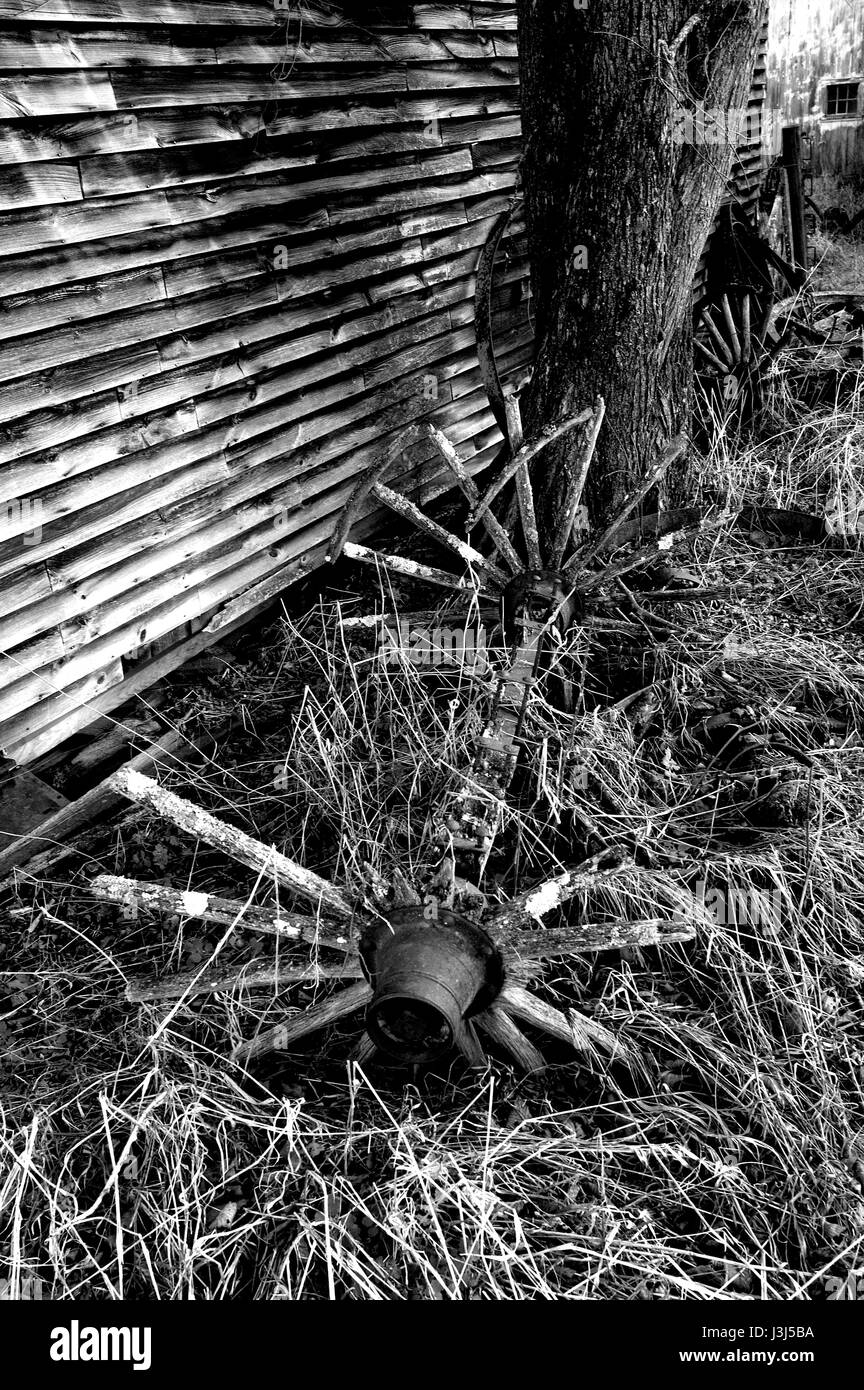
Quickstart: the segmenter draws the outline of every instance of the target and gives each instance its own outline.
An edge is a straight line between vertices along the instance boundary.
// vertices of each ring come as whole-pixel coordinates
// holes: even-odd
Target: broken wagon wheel
[[[431,1061],[455,1047],[472,1066],[486,1063],[483,1036],[502,1049],[520,1066],[531,1071],[543,1066],[543,1056],[519,1026],[525,1023],[581,1052],[634,1058],[610,1030],[573,1010],[566,1016],[526,988],[546,956],[617,948],[623,944],[654,945],[691,938],[699,907],[680,889],[677,917],[548,932],[524,929],[610,873],[643,872],[627,861],[603,868],[602,857],[557,876],[482,920],[482,906],[471,915],[454,913],[442,898],[384,913],[377,904],[349,894],[276,851],[129,769],[114,775],[115,790],[314,905],[316,916],[302,918],[292,913],[267,923],[259,910],[246,916],[246,907],[190,892],[179,895],[183,913],[273,932],[287,942],[314,943],[321,951],[338,951],[340,962],[320,967],[320,979],[351,981],[327,998],[235,1047],[232,1056],[242,1066],[268,1053],[288,1050],[300,1039],[364,1011],[366,1027],[355,1055],[365,1061],[377,1052],[403,1063]],[[444,827],[451,852],[461,834],[461,850],[473,857],[478,880],[497,829],[518,750],[517,736],[547,629],[563,613],[593,553],[591,545],[558,571],[533,572],[524,565],[503,590],[515,652],[500,681],[499,695],[460,793],[448,808],[457,825]],[[250,990],[309,977],[309,969],[283,963],[272,971],[184,978],[169,985],[135,984],[128,993],[132,1002],[181,997],[239,987]],[[346,536],[365,499],[372,494],[415,522],[421,514],[383,482],[407,440],[432,427],[418,425],[394,442],[352,495],[336,530],[336,543],[351,554]],[[92,887],[109,900],[159,907],[166,900],[164,888],[106,877]],[[630,498],[595,546],[610,538],[683,446],[677,440]],[[451,536],[453,553],[493,589],[501,582],[492,565],[478,566],[473,548]],[[480,500],[443,435],[435,443],[477,508],[488,507],[490,495]],[[578,478],[582,487],[602,414],[597,408]],[[440,571],[438,583],[467,588],[465,577]],[[612,565],[616,575],[639,563],[639,552]],[[416,523],[438,539],[441,528],[424,518]],[[555,430],[534,443],[538,452]],[[585,589],[598,580],[586,574]]]
[[[484,588],[499,594],[508,584],[509,575],[466,541],[454,535],[429,516],[409,498],[391,488],[385,481],[401,460],[406,447],[424,438],[430,439],[471,505],[477,501],[477,489],[456,451],[442,432],[428,421],[408,426],[385,448],[375,466],[358,482],[341,513],[326,558],[329,563],[344,554],[351,558],[375,564],[400,574],[410,574],[449,589]],[[365,504],[371,499],[381,503],[453,554],[459,562],[459,573],[417,564],[402,557],[383,554],[349,540],[351,530],[364,513]],[[503,531],[492,519],[488,528],[512,569],[516,570],[521,563]],[[466,568],[473,573],[473,583],[463,575]]]
[[[592,568],[623,523],[686,445],[684,437],[673,440],[600,537],[576,540],[574,526],[604,414],[603,400],[524,439],[516,395],[500,387],[490,340],[486,353],[477,348],[488,392],[500,408],[506,435],[501,471],[482,497],[466,466],[444,434],[428,421],[410,426],[389,443],[370,472],[355,487],[337,523],[327,559],[345,555],[454,590],[501,596],[504,630],[513,654],[499,681],[490,716],[456,796],[432,815],[434,843],[428,847],[444,872],[426,902],[410,883],[411,903],[384,913],[378,903],[347,894],[293,861],[138,774],[116,773],[116,790],[315,905],[316,916],[271,923],[274,934],[341,953],[340,963],[323,968],[321,977],[353,981],[330,997],[234,1048],[234,1060],[244,1064],[364,1010],[366,1027],[355,1056],[365,1061],[377,1051],[402,1062],[430,1061],[455,1046],[472,1066],[484,1064],[483,1034],[527,1070],[543,1066],[542,1055],[518,1025],[526,1023],[582,1052],[629,1056],[610,1029],[571,1010],[568,1018],[526,988],[545,956],[689,939],[700,916],[695,900],[679,888],[676,917],[548,932],[533,930],[547,913],[609,874],[647,872],[626,861],[604,868],[603,855],[556,876],[482,920],[486,900],[479,888],[519,754],[519,731],[550,633],[580,616],[582,598],[668,548],[668,537],[616,560],[599,574]],[[388,482],[406,447],[422,439],[430,440],[469,504],[472,527],[483,526],[508,570],[447,530]],[[542,556],[536,526],[528,463],[554,440],[581,426],[585,435],[555,536]],[[453,571],[378,552],[349,538],[372,501],[385,505],[452,554]],[[457,850],[473,865],[474,911],[460,915],[452,910],[452,868]],[[130,997],[143,1000],[230,988],[232,982],[221,974],[203,981],[185,979],[170,989],[136,986]],[[491,511],[494,498],[513,479],[524,554]],[[153,886],[104,877],[93,889],[111,900],[157,902]],[[481,277],[478,319],[487,325],[493,253],[504,226],[496,222]],[[230,913],[233,905],[186,893],[183,910],[190,916]],[[270,981],[304,978],[305,970],[282,965]],[[233,925],[244,922],[245,908],[238,904]],[[258,913],[247,926],[267,931]],[[252,989],[248,971],[233,982]]]
[[[130,1002],[160,1002],[241,988],[266,990],[319,973],[321,978],[351,981],[329,997],[235,1047],[231,1057],[243,1066],[268,1053],[289,1050],[295,1042],[364,1010],[366,1030],[355,1054],[366,1061],[376,1049],[394,1061],[416,1063],[434,1060],[455,1046],[473,1066],[487,1062],[479,1034],[487,1036],[527,1070],[541,1069],[545,1059],[518,1026],[523,1022],[592,1056],[602,1052],[633,1061],[634,1055],[609,1029],[592,1019],[556,1010],[526,988],[544,957],[636,945],[656,945],[690,939],[701,912],[683,888],[669,902],[679,909],[675,917],[609,926],[526,932],[523,928],[592,884],[617,873],[648,873],[625,860],[604,869],[601,856],[534,889],[495,914],[485,927],[472,918],[443,909],[431,923],[422,908],[402,908],[385,915],[368,903],[349,896],[299,864],[132,770],[122,769],[111,779],[117,792],[182,830],[265,875],[314,906],[316,916],[249,908],[248,904],[106,875],[93,880],[90,892],[132,909],[176,910],[187,916],[280,936],[283,946],[280,962],[270,969],[215,974],[206,967],[163,981],[131,981],[126,992]],[[310,942],[339,956],[339,964],[298,968],[286,963],[286,946]]]
[[[693,342],[700,369],[699,376],[710,398],[722,403],[723,415],[746,425],[758,411],[762,402],[762,375],[766,353],[765,339],[771,315],[771,303],[764,306],[759,317],[759,302],[751,291],[745,288],[740,291],[731,290],[722,294],[718,303],[702,306],[697,316]]]
[[[615,948],[623,944],[654,945],[691,938],[701,914],[684,889],[678,889],[676,917],[548,932],[525,929],[610,873],[646,872],[625,861],[604,869],[601,857],[542,884],[483,920],[483,906],[461,916],[447,905],[445,890],[422,906],[401,907],[384,914],[378,904],[347,893],[282,854],[129,769],[114,775],[115,790],[314,905],[315,916],[278,918],[268,928],[288,942],[315,942],[320,950],[339,952],[339,964],[322,966],[321,978],[348,982],[329,997],[239,1044],[231,1055],[240,1065],[281,1050],[328,1026],[363,1012],[366,1025],[355,1056],[365,1061],[376,1052],[403,1063],[431,1061],[454,1047],[474,1067],[485,1064],[483,1036],[505,1051],[520,1066],[531,1071],[543,1066],[543,1056],[519,1026],[524,1023],[585,1053],[634,1058],[610,1030],[573,1010],[565,1016],[526,987],[546,956]],[[581,586],[586,593],[603,581],[587,567],[684,445],[675,440],[643,482],[632,491],[609,529],[554,571],[533,572],[524,563],[512,581],[464,542],[444,531],[384,482],[406,442],[428,434],[478,512],[489,506],[491,489],[481,498],[445,437],[426,424],[401,434],[354,491],[339,522],[330,553],[360,553],[346,537],[370,494],[445,543],[467,570],[493,591],[502,586],[515,650],[461,793],[449,806],[457,827],[444,826],[451,848],[460,832],[479,879],[497,829],[518,750],[517,735],[546,632]],[[171,988],[134,985],[130,1000],[188,996],[238,987],[252,989],[309,977],[307,969],[285,965],[284,959],[269,978],[266,972],[184,979]],[[159,903],[159,887],[106,878],[93,889],[110,900]],[[244,904],[212,903],[205,894],[183,893],[181,910],[191,916],[237,913],[228,927],[247,925]],[[570,500],[575,512],[602,417],[602,401],[590,416],[591,427]],[[613,563],[605,573],[610,578],[626,572],[654,553],[650,545]],[[516,452],[515,468],[523,465],[528,447],[539,453],[560,425]],[[437,583],[468,588],[470,578],[440,570]],[[247,920],[251,929],[269,930],[258,912]],[[375,557],[381,564],[400,557]]]

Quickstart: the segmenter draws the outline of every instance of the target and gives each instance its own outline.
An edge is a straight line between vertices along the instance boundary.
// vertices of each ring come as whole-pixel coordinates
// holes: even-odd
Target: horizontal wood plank
[[[114,236],[129,236],[162,227],[176,227],[264,209],[279,209],[291,205],[337,206],[332,197],[333,179],[313,169],[221,180],[205,188],[173,188],[122,198],[88,199],[76,206],[59,207],[49,212],[29,210],[0,215],[0,257],[58,245],[67,246]],[[351,194],[339,198],[338,207],[345,205],[344,221],[375,214],[374,190],[396,185],[413,184],[464,175],[474,169],[469,150],[450,150],[440,153],[419,153],[393,157],[384,164],[377,162],[354,173],[350,182]],[[491,188],[495,174],[477,176]],[[477,181],[478,193],[484,184]]]
[[[119,580],[116,571],[91,588],[94,601],[108,593],[111,601],[92,608],[86,631],[77,622],[64,633],[53,631],[0,662],[0,723],[21,716],[25,732],[31,730],[36,705],[56,697],[58,678],[72,686],[137,645],[156,640],[191,617],[188,595],[208,584],[208,597],[216,603],[225,591],[225,574],[242,564],[251,581],[281,566],[295,552],[292,537],[317,515],[331,516],[334,503],[329,491],[318,501],[301,480],[256,505],[238,508],[206,522],[203,539],[200,532],[151,556],[145,555]],[[327,474],[327,487],[339,482],[350,489],[354,473],[349,457]],[[115,593],[118,581],[127,584],[119,599]]]
[[[281,101],[275,106],[262,100],[242,106],[226,102],[201,108],[187,107],[45,119],[36,123],[0,120],[0,160],[12,164],[147,150],[157,150],[194,145],[335,132],[347,139],[348,130],[373,134],[393,125],[423,125],[437,122],[444,133],[451,122],[465,122],[472,118],[485,122],[518,111],[518,90],[508,89],[502,92],[414,94],[373,102],[345,94],[339,101],[303,103]],[[457,138],[445,140],[446,144],[461,143]]]
[[[39,206],[78,201],[82,199],[83,193],[79,167],[75,164],[58,162],[39,166],[35,169],[25,165],[0,167],[0,212],[13,208]]]
[[[106,73],[77,73],[0,76],[0,118],[7,120],[23,120],[37,116],[96,111],[115,111],[118,107],[110,78]]]
[[[435,4],[358,0],[349,7],[304,0],[302,27],[293,4],[261,0],[126,0],[0,0],[0,312],[6,330],[0,344],[0,747],[23,761],[37,757],[265,603],[322,558],[338,511],[386,439],[422,416],[436,419],[474,472],[493,460],[502,440],[482,386],[473,338],[473,290],[478,252],[491,223],[515,192],[521,147],[515,5],[504,0]],[[496,275],[493,326],[504,380],[530,360],[532,349],[524,228],[517,212]],[[428,440],[406,450],[395,481],[425,505],[453,482]],[[753,144],[740,150],[732,178],[749,198],[760,151]],[[358,538],[381,524],[380,508],[371,498],[358,525]],[[148,664],[133,659],[152,643],[167,649]]]
[[[145,21],[166,26],[215,26],[271,30],[296,15],[290,0],[278,4],[271,0],[147,0]],[[0,16],[12,20],[34,19],[45,23],[60,24],[71,19],[85,23],[126,25],[142,23],[141,0],[47,0],[43,5],[36,0],[0,0]],[[419,30],[501,29],[516,30],[515,4],[483,3],[441,5],[423,4],[411,6],[402,3],[390,5],[391,23],[404,23]],[[304,0],[303,11],[304,24],[331,30],[342,26],[346,12],[355,23],[368,30],[380,27],[388,14],[388,6],[352,3],[350,10]]]

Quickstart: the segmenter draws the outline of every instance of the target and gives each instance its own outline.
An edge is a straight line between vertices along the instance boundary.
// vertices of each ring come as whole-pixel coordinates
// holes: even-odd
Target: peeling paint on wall
[[[864,170],[864,0],[772,0],[769,22],[767,103],[771,119],[767,124],[766,141],[773,153],[778,151],[782,125],[796,123],[812,138],[813,173],[849,173],[856,169]],[[850,100],[844,99],[856,88]]]

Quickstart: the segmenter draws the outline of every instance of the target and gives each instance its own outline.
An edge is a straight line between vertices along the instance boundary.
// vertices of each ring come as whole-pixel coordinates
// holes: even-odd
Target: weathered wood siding
[[[723,207],[731,202],[745,210],[752,218],[755,214],[759,192],[767,161],[765,140],[767,65],[767,53],[769,26],[767,3],[763,0],[763,20],[759,48],[753,72],[745,117],[743,112],[739,128],[739,138],[732,160],[727,194],[715,218],[715,229],[719,225]],[[698,267],[694,285],[694,301],[698,304],[704,294],[706,279],[706,269],[711,243],[710,237]]]
[[[838,174],[864,170],[864,7],[859,0],[824,0],[806,5],[799,0],[773,0],[769,34],[768,108],[774,114],[772,149],[779,150],[779,130],[782,125],[797,123],[811,136],[814,174]],[[827,116],[826,87],[836,82],[858,84],[858,114],[853,118]]]
[[[0,745],[12,759],[30,761],[148,682],[147,654],[160,653],[159,671],[194,650],[193,631],[235,621],[320,559],[336,513],[383,438],[424,413],[433,416],[478,467],[490,460],[500,439],[480,385],[472,338],[473,270],[481,241],[514,189],[519,149],[515,8],[510,4],[342,4],[347,23],[328,4],[201,0],[0,0],[0,487]],[[505,366],[514,368],[531,357],[529,305],[518,221],[499,273],[497,328]],[[440,475],[425,449],[413,450],[405,480],[414,491],[434,492]]]
[[[473,270],[490,222],[513,195],[520,149],[515,6],[500,0],[457,4],[342,3],[341,8],[304,0],[159,0],[0,0],[0,488],[0,749],[21,763],[34,760],[241,620],[322,559],[336,514],[383,439],[424,414],[444,427],[475,470],[491,460],[501,440],[480,383],[472,334]],[[502,367],[514,371],[531,358],[531,314],[519,218],[499,260],[495,322]],[[403,484],[425,499],[443,487],[438,460],[422,447],[409,452]],[[758,155],[746,150],[734,178],[752,194]]]

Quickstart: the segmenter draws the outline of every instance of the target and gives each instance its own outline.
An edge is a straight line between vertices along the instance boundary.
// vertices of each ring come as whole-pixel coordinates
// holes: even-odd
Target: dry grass
[[[695,582],[728,590],[696,604],[652,606],[662,622],[608,607],[560,652],[561,667],[583,691],[571,721],[536,691],[530,713],[533,741],[485,888],[494,901],[603,846],[625,849],[648,871],[611,880],[571,906],[574,921],[648,917],[684,886],[714,904],[714,920],[687,945],[550,962],[538,988],[610,1028],[630,1049],[631,1065],[553,1051],[544,1076],[517,1077],[497,1058],[480,1077],[459,1062],[415,1076],[349,1063],[350,1030],[334,1032],[251,1076],[225,1061],[231,1044],[330,989],[325,982],[280,994],[246,990],[164,1006],[125,1004],[125,981],[148,971],[271,958],[270,946],[238,925],[216,933],[186,919],[122,919],[87,895],[87,878],[106,870],[268,902],[274,889],[134,814],[91,844],[91,860],[70,879],[21,884],[4,909],[0,1214],[4,1232],[0,1278],[42,1277],[52,1298],[463,1299],[813,1299],[864,1266],[864,751],[863,556],[856,547],[784,546],[726,528],[671,557]],[[363,602],[283,620],[259,651],[198,699],[197,716],[241,710],[244,733],[176,786],[341,883],[383,894],[401,874],[422,877],[430,809],[453,787],[483,718],[487,687],[464,680],[449,691],[414,667],[384,668],[373,649],[338,618]],[[743,450],[719,438],[705,470],[705,494],[822,511],[856,488],[862,434],[857,397],[838,412],[808,415],[779,400],[769,437]]]

